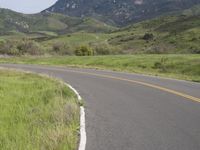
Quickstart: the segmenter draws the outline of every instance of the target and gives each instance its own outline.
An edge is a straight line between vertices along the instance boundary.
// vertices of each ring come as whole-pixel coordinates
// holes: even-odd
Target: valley
[[[167,53],[190,54],[196,54],[200,53],[200,35],[199,37],[200,29],[200,6],[198,5],[192,8],[182,11],[183,12],[163,16],[148,20],[143,21],[138,23],[121,28],[111,26],[97,20],[89,18],[79,19],[81,18],[71,17],[59,14],[49,13],[44,13],[33,15],[26,15],[2,9],[1,12],[1,21],[0,52],[1,54],[16,55],[42,55],[46,54],[55,55],[75,55],[75,52],[78,47],[84,46],[92,49],[94,55],[119,54],[138,54],[145,53],[149,54],[160,53],[169,54]],[[31,50],[26,50],[28,46]],[[29,52],[33,50],[33,52]]]

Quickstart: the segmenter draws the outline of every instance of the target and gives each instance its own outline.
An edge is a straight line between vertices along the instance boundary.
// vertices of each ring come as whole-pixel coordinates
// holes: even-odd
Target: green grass
[[[165,54],[159,55],[135,55],[103,56],[80,57],[73,56],[67,57],[23,57],[1,58],[0,63],[12,63],[35,64],[49,65],[66,66],[71,66],[82,67],[93,68],[106,69],[120,71],[140,73],[144,74],[157,75],[161,76],[174,78],[200,82],[200,55],[185,55],[171,54],[169,55]]]
[[[79,106],[76,98],[73,92],[64,85],[59,82],[49,78],[40,76],[33,74],[0,69],[0,139],[0,149],[5,150],[43,150],[41,149],[50,150],[76,150],[78,141],[79,115]]]
[[[90,43],[104,42],[109,37],[111,36],[109,34],[99,33],[92,33],[80,32],[76,32],[78,33],[69,34],[60,36],[57,38],[51,39],[53,40],[48,40],[41,43],[45,46],[52,45],[52,43],[56,43],[60,42],[67,43],[74,47],[76,47],[82,45],[88,45]]]
[[[171,53],[184,54],[189,53],[191,54],[200,53],[200,4],[190,9],[177,13],[173,13],[168,15],[162,16],[148,20],[137,23],[124,28],[122,28],[114,33],[118,35],[112,35],[108,40],[111,45],[118,45],[123,50],[127,50],[129,54],[138,53],[146,53],[150,54],[154,53],[173,54]],[[145,33],[150,33],[154,35],[154,38],[149,40],[143,40]]]

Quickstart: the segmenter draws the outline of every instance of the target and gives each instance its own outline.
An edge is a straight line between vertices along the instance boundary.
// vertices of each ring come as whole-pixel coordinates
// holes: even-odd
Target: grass
[[[126,27],[118,28],[111,26],[97,20],[89,18],[78,18],[61,15],[62,14],[47,13],[31,15],[24,15],[9,10],[1,9],[0,20],[0,41],[9,41],[10,43],[14,43],[23,39],[31,39],[37,41],[40,46],[45,50],[41,53],[52,54],[52,49],[56,43],[61,43],[69,47],[63,50],[67,53],[73,52],[78,47],[84,45],[88,45],[92,47],[96,44],[99,48],[102,43],[108,45],[112,50],[112,54],[175,54],[200,54],[200,5],[198,5],[193,8],[187,10],[158,17],[133,24]],[[145,34],[152,34],[154,38],[148,39],[144,39]],[[25,26],[29,24],[29,29]]]
[[[65,56],[55,57],[23,57],[1,58],[0,63],[12,63],[35,64],[49,65],[64,66],[71,66],[82,67],[93,68],[106,69],[120,71],[139,73],[145,74],[156,75],[173,78],[188,80],[193,81],[200,82],[200,55],[196,54],[197,55],[191,55],[193,54],[188,55],[172,54],[148,55],[141,54],[143,55],[129,55],[107,56],[99,56],[83,57],[69,56],[63,57]]]
[[[48,39],[40,42],[43,46],[47,47],[53,45],[54,43],[61,42],[66,43],[71,46],[71,49],[75,49],[77,46],[84,45],[90,45],[98,43],[105,43],[111,47],[115,49],[119,49],[120,54],[140,54],[144,53],[151,54],[175,54],[173,53],[180,54],[193,54],[200,53],[200,19],[199,15],[184,15],[179,14],[175,15],[163,16],[156,18],[137,23],[124,28],[121,28],[112,32],[104,33],[89,32],[86,30],[76,30],[77,32],[63,34],[56,37],[52,39]],[[152,34],[154,38],[150,39],[145,39],[143,38],[146,33]]]
[[[78,32],[76,33],[66,35],[58,36],[60,37],[56,38],[42,42],[42,44],[46,46],[51,45],[53,44],[51,43],[56,43],[61,42],[68,43],[72,46],[77,47],[79,45],[88,45],[89,43],[93,43],[102,42],[106,40],[109,35],[108,34],[98,33],[95,34],[93,33]]]
[[[188,53],[191,54],[200,53],[200,35],[199,37],[200,31],[200,4],[194,7],[184,11],[180,11],[179,13],[174,13],[158,17],[148,20],[133,24],[124,28],[120,28],[119,30],[115,32],[116,35],[113,34],[108,40],[111,45],[118,45],[123,50],[128,50],[129,54],[137,53],[159,54],[157,53],[166,54],[184,54]],[[145,40],[143,38],[146,33],[150,33],[153,34],[153,39]]]
[[[33,74],[0,69],[0,136],[0,149],[5,150],[37,150],[41,149],[50,150],[76,150],[78,141],[79,115],[79,108],[78,103],[73,92],[64,85],[59,82],[49,78],[40,76]]]

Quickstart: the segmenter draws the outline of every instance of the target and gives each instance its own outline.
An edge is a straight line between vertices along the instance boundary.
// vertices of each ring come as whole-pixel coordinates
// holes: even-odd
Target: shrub
[[[145,34],[142,39],[149,41],[149,40],[153,40],[154,36],[152,33],[145,33]]]
[[[200,54],[200,49],[192,49],[194,50],[190,51],[192,54]]]
[[[82,46],[78,47],[75,51],[75,55],[78,56],[90,56],[94,55],[94,53],[92,49],[88,46]]]
[[[17,48],[16,47],[17,44],[16,41],[6,40],[8,41],[1,41],[0,44],[0,54],[15,55],[19,55],[19,52]]]
[[[100,44],[96,43],[90,46],[92,46],[94,50],[94,52],[97,56],[98,55],[108,55],[113,53],[113,49],[109,44],[105,43],[98,43]]]
[[[57,42],[59,43],[54,43],[52,47],[52,51],[57,54],[62,55],[73,55],[74,53],[72,49],[71,45],[67,44],[69,43]]]
[[[7,50],[10,49],[10,45],[8,48],[8,44],[6,47],[6,42],[5,41],[1,41],[0,44],[0,54],[6,54]]]
[[[27,54],[34,55],[40,55],[44,53],[43,50],[43,49],[40,45],[40,44],[34,41],[30,40],[23,40],[23,41],[18,43],[17,48],[19,50],[19,54],[23,55]]]
[[[0,43],[0,52],[1,54],[16,55],[23,55],[27,54],[34,55],[39,55],[44,53],[43,50],[43,48],[39,45],[40,44],[36,42],[31,40],[25,40],[25,39],[20,41],[18,40],[8,40]]]
[[[200,48],[197,46],[191,46],[188,51],[189,53],[196,54],[200,54]]]

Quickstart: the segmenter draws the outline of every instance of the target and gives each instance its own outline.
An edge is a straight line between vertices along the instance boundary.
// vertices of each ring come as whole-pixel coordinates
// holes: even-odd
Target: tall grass
[[[197,55],[192,55],[170,54],[164,54],[156,55],[154,54],[148,55],[142,54],[144,55],[128,55],[106,56],[95,56],[79,57],[73,56],[67,57],[61,56],[63,57],[20,57],[4,58],[0,58],[0,63],[13,63],[36,64],[54,65],[65,66],[70,66],[83,67],[92,68],[107,69],[121,71],[132,72],[146,74],[156,75],[175,78],[180,79],[190,80],[200,82],[200,55],[196,54]]]
[[[55,80],[28,73],[22,73],[14,71],[0,69],[0,149],[5,150],[69,150],[73,150],[77,149],[78,136],[79,120],[79,107],[76,99],[74,94],[67,88],[62,84]]]

